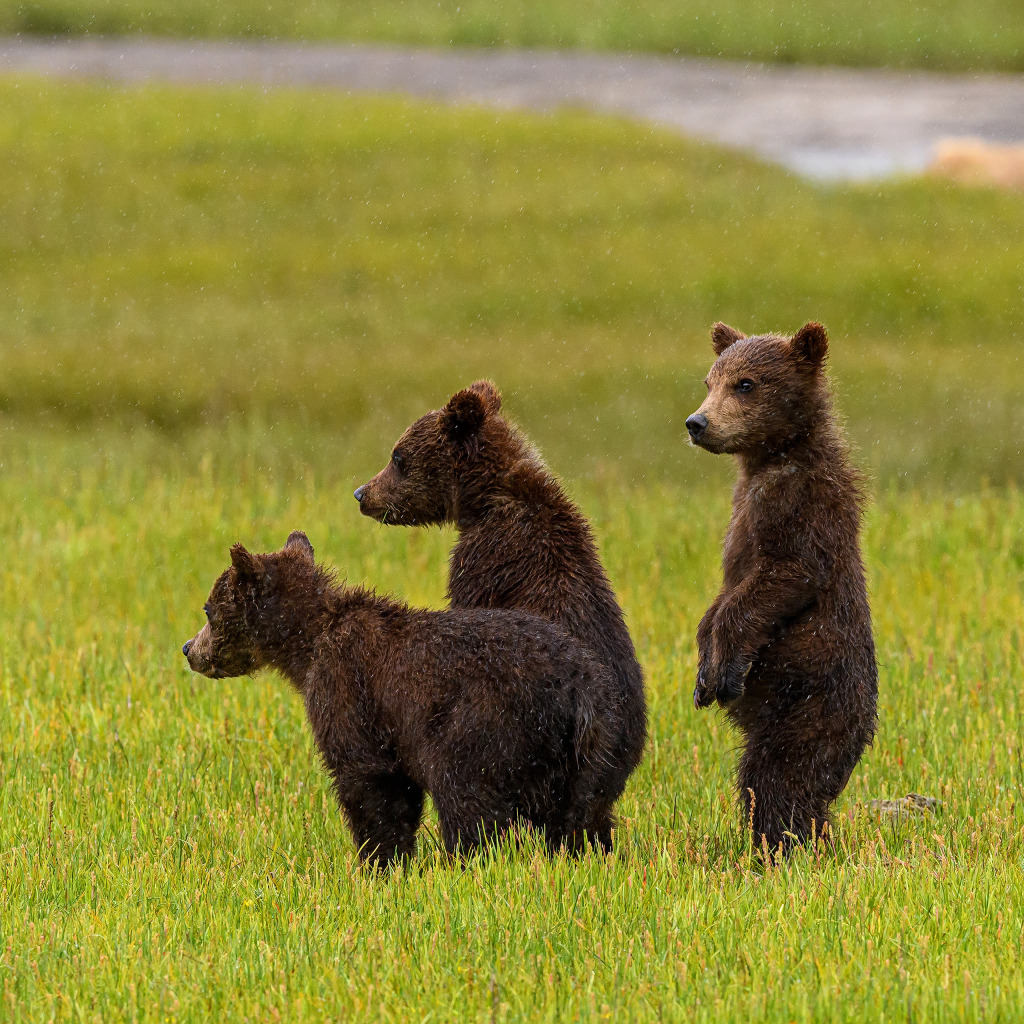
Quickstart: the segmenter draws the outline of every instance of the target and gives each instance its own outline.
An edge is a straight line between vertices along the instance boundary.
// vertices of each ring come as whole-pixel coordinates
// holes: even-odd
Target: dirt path
[[[359,91],[396,92],[440,100],[544,110],[569,105],[616,113],[676,128],[685,134],[748,150],[810,177],[822,179],[867,179],[924,168],[937,141],[949,136],[972,136],[999,142],[1024,141],[1024,76],[944,75],[866,70],[748,65],[712,60],[567,52],[409,50],[379,46],[130,39],[48,40],[0,38],[0,71],[115,79],[120,81],[249,82],[271,85],[290,84]]]

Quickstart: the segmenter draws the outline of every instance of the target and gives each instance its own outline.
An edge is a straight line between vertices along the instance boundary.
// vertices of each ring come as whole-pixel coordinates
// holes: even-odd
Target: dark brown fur
[[[460,610],[441,612],[415,610],[367,591],[336,585],[332,573],[316,565],[306,535],[294,532],[280,552],[253,555],[237,544],[231,551],[232,564],[215,583],[207,603],[208,624],[182,649],[194,670],[214,678],[248,674],[268,665],[280,671],[303,697],[312,732],[363,859],[382,864],[413,855],[425,791],[437,808],[443,842],[449,851],[468,850],[520,820],[543,830],[550,848],[583,849],[592,805],[600,799],[600,770],[609,748],[600,696],[609,689],[608,672],[555,624],[517,611]]]
[[[833,416],[824,365],[828,345],[824,328],[811,322],[791,339],[776,335],[749,337],[718,323],[711,334],[718,357],[709,374],[707,400],[687,422],[693,442],[712,452],[735,454],[740,469],[723,556],[723,588],[697,628],[699,666],[694,701],[699,708],[718,701],[745,736],[737,781],[745,815],[752,816],[755,838],[766,837],[770,848],[805,840],[828,823],[829,810],[874,734],[876,723],[877,674],[870,616],[859,546],[862,493],[844,441]]]
[[[557,623],[585,644],[614,675],[598,698],[606,718],[605,727],[615,738],[591,827],[611,849],[612,808],[642,756],[647,726],[643,677],[622,613],[602,566],[588,522],[520,433],[500,413],[501,395],[485,380],[453,395],[445,407],[421,417],[399,438],[388,466],[356,492],[363,513],[385,523],[401,525],[456,524],[461,535],[450,556],[448,595],[452,608],[519,608]]]

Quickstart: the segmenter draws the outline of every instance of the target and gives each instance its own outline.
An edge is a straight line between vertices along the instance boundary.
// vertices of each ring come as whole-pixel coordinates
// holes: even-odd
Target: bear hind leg
[[[614,818],[610,807],[601,807],[592,814],[586,830],[587,839],[596,852],[610,854],[613,848],[612,834],[614,823]]]
[[[781,847],[786,854],[796,845],[804,843],[830,826],[829,809],[832,800],[813,785],[813,780],[806,774],[794,775],[794,768],[786,762],[777,763],[771,758],[757,759],[748,748],[741,761],[737,780],[744,827],[752,832],[754,847],[761,848],[765,843],[773,854]]]
[[[424,798],[423,790],[403,773],[365,777],[347,788],[339,797],[349,822],[361,861],[375,867],[384,868],[396,860],[413,858],[416,848],[416,834],[421,820]]]

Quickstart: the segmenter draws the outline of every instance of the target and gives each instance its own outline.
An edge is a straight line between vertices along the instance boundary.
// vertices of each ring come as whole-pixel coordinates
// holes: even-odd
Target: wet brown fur
[[[585,846],[590,809],[599,796],[602,765],[610,750],[599,696],[609,690],[608,672],[555,624],[517,611],[458,610],[439,612],[415,610],[362,589],[339,586],[331,573],[316,564],[306,535],[294,532],[281,552],[253,555],[238,544],[231,551],[232,565],[215,582],[207,603],[208,622],[183,649],[193,670],[214,678],[247,674],[266,666],[279,670],[302,696],[314,737],[362,858],[381,865],[413,855],[425,791],[437,808],[443,842],[449,851],[467,851],[519,820],[543,830],[549,846],[578,852]]]
[[[745,736],[737,779],[745,820],[752,820],[757,843],[763,835],[771,849],[807,839],[829,821],[829,811],[875,732],[878,675],[859,541],[863,499],[858,477],[833,414],[824,366],[828,341],[823,326],[811,322],[791,338],[769,334],[750,338],[720,323],[711,332],[717,358],[707,378],[708,396],[696,415],[707,417],[706,430],[693,441],[711,452],[734,454],[740,470],[723,555],[723,587],[697,628],[699,663],[694,700],[699,708],[718,701]]]
[[[608,850],[612,848],[612,808],[642,756],[647,728],[643,676],[619,606],[600,561],[588,522],[519,431],[500,414],[501,397],[492,383],[483,380],[453,395],[445,406],[420,418],[399,438],[388,466],[357,491],[362,512],[384,523],[400,525],[456,524],[461,535],[450,556],[448,595],[452,608],[519,608],[559,624],[589,648],[614,673],[599,698],[610,734],[616,737],[590,827]]]

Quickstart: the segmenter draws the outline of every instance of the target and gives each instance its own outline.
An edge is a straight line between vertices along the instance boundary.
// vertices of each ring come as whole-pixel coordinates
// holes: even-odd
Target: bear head
[[[457,471],[478,452],[481,439],[491,421],[500,420],[501,395],[490,381],[480,381],[453,394],[444,407],[426,414],[411,425],[394,446],[388,466],[354,492],[362,513],[383,523],[410,526],[438,524],[453,521],[457,510]]]
[[[231,565],[216,581],[203,608],[208,621],[195,636],[184,644],[182,650],[192,670],[210,678],[236,677],[252,673],[266,664],[264,645],[261,641],[260,612],[265,606],[276,568],[281,561],[298,559],[313,564],[315,552],[305,534],[295,530],[280,552],[254,555],[239,543],[230,548]]]
[[[750,337],[720,322],[712,329],[712,341],[717,358],[705,381],[708,391],[705,401],[686,421],[691,443],[716,454],[723,453],[754,457],[767,456],[786,450],[807,434],[828,401],[823,369],[828,347],[825,327],[811,321],[790,338],[775,333]]]

